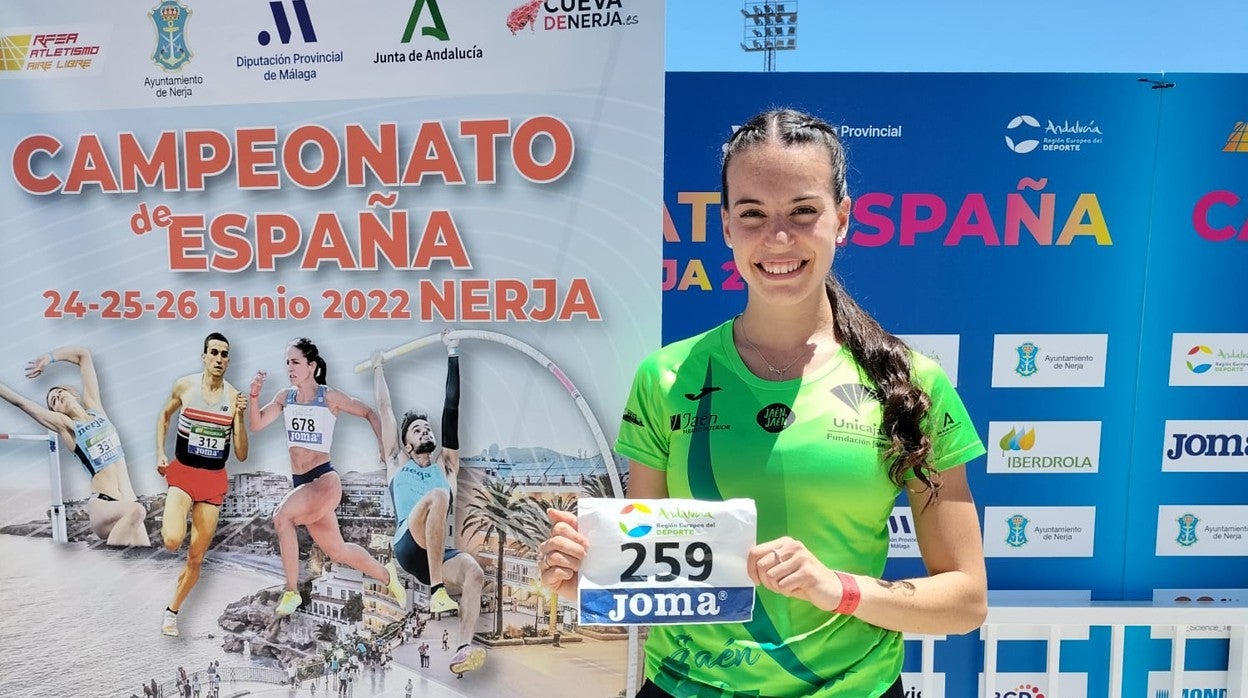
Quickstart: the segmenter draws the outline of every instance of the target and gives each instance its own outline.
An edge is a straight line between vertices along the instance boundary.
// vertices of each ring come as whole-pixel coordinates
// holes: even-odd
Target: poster
[[[401,695],[409,678],[421,693],[440,695],[586,695],[584,683],[564,680],[573,667],[593,665],[591,684],[610,697],[626,688],[626,641],[590,638],[534,581],[533,520],[512,514],[536,501],[565,506],[578,494],[619,486],[610,447],[633,368],[659,342],[663,5],[623,0],[602,3],[393,1],[357,7],[315,0],[151,2],[95,7],[59,1],[6,7],[0,15],[0,147],[6,155],[0,202],[5,240],[3,312],[10,327],[0,362],[0,382],[42,407],[50,387],[68,385],[84,400],[79,347],[91,354],[102,410],[116,432],[151,547],[108,546],[89,519],[97,488],[66,442],[58,443],[59,487],[53,487],[47,440],[0,439],[0,542],[4,645],[1,694],[117,696],[175,693],[182,670],[205,691],[237,692],[294,680],[302,690],[337,690],[344,674],[353,695]],[[179,612],[177,638],[160,631],[188,550],[164,551],[161,524],[169,485],[156,469],[159,452],[175,456],[176,415],[159,447],[156,430],[177,381],[212,369],[204,339],[215,331],[229,339],[225,380],[246,395],[258,371],[267,372],[257,407],[285,394],[289,342],[306,336],[323,356],[329,387],[370,407],[377,405],[369,357],[427,337],[430,342],[385,361],[395,413],[424,409],[438,430],[449,367],[442,331],[460,340],[459,471],[448,536],[482,568],[485,580],[471,646],[485,651],[485,664],[456,677],[442,632],[458,633],[456,614],[421,614],[431,591],[405,572],[406,607],[359,570],[331,560],[302,533],[300,578],[310,595],[291,617],[271,613],[284,584],[273,513],[292,486],[288,420],[248,434],[247,460],[228,459],[229,492],[199,580]],[[343,495],[335,514],[343,536],[381,564],[389,559],[396,518],[371,421],[340,410],[330,452]],[[40,437],[48,431],[22,410],[0,403],[0,433]],[[53,543],[49,508],[62,501],[68,544]],[[51,352],[57,361],[29,380],[25,366]],[[396,643],[419,617],[425,621],[420,639]]]

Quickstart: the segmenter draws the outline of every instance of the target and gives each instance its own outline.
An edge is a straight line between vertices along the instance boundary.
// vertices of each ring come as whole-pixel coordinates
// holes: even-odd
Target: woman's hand
[[[579,571],[588,546],[588,539],[578,532],[576,516],[572,513],[548,508],[545,512],[552,523],[551,536],[538,546],[538,566],[541,584],[569,600],[576,600],[579,585]]]
[[[25,377],[32,379],[39,377],[52,361],[52,353],[45,353],[28,362],[25,368]]]
[[[756,545],[748,551],[747,562],[748,572],[753,582],[779,594],[804,600],[825,611],[834,611],[841,602],[843,587],[835,572],[824,565],[799,541],[788,537],[783,537]]]
[[[250,383],[249,393],[251,398],[258,400],[267,375],[265,371],[261,370],[256,373]]]

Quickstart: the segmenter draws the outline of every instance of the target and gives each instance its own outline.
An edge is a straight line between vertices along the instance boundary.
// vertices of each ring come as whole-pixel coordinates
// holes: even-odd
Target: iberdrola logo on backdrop
[[[1036,437],[1034,428],[1028,429],[1024,427],[1020,430],[1016,429],[1012,429],[1000,439],[999,444],[1002,451],[1028,451],[1032,449],[1035,443]]]
[[[619,524],[621,531],[631,538],[640,538],[646,536],[654,530],[653,511],[649,506],[638,502],[634,502],[625,506],[620,512]]]

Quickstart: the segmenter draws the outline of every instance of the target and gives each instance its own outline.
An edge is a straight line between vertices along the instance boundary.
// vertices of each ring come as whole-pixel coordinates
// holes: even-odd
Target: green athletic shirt
[[[758,541],[790,536],[801,542],[829,568],[879,578],[884,570],[889,544],[888,519],[901,489],[889,479],[880,429],[882,411],[874,387],[845,347],[816,375],[783,381],[766,381],[752,374],[735,351],[730,321],[706,333],[668,345],[645,358],[636,374],[616,445],[619,454],[665,473],[669,497],[715,500],[743,497],[756,500]],[[758,587],[751,623],[652,625],[646,645],[646,676],[662,689],[676,697],[765,696],[876,697],[890,688],[902,669],[903,635]],[[933,399],[924,428],[933,441],[932,465],[942,471],[986,453],[964,406],[939,364],[911,351],[912,379]]]

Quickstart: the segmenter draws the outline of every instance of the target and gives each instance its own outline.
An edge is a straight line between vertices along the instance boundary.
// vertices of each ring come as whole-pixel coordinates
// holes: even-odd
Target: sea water
[[[204,670],[214,659],[224,666],[247,666],[241,655],[221,650],[224,633],[216,621],[228,604],[258,590],[282,583],[279,577],[213,561],[211,550],[199,581],[179,614],[180,637],[168,637],[161,634],[162,611],[170,601],[186,557],[161,553],[156,549],[113,549],[80,543],[58,544],[45,537],[0,536],[0,696],[117,696],[142,695],[141,684],[155,678],[159,685],[173,680],[180,665],[190,672]]]

